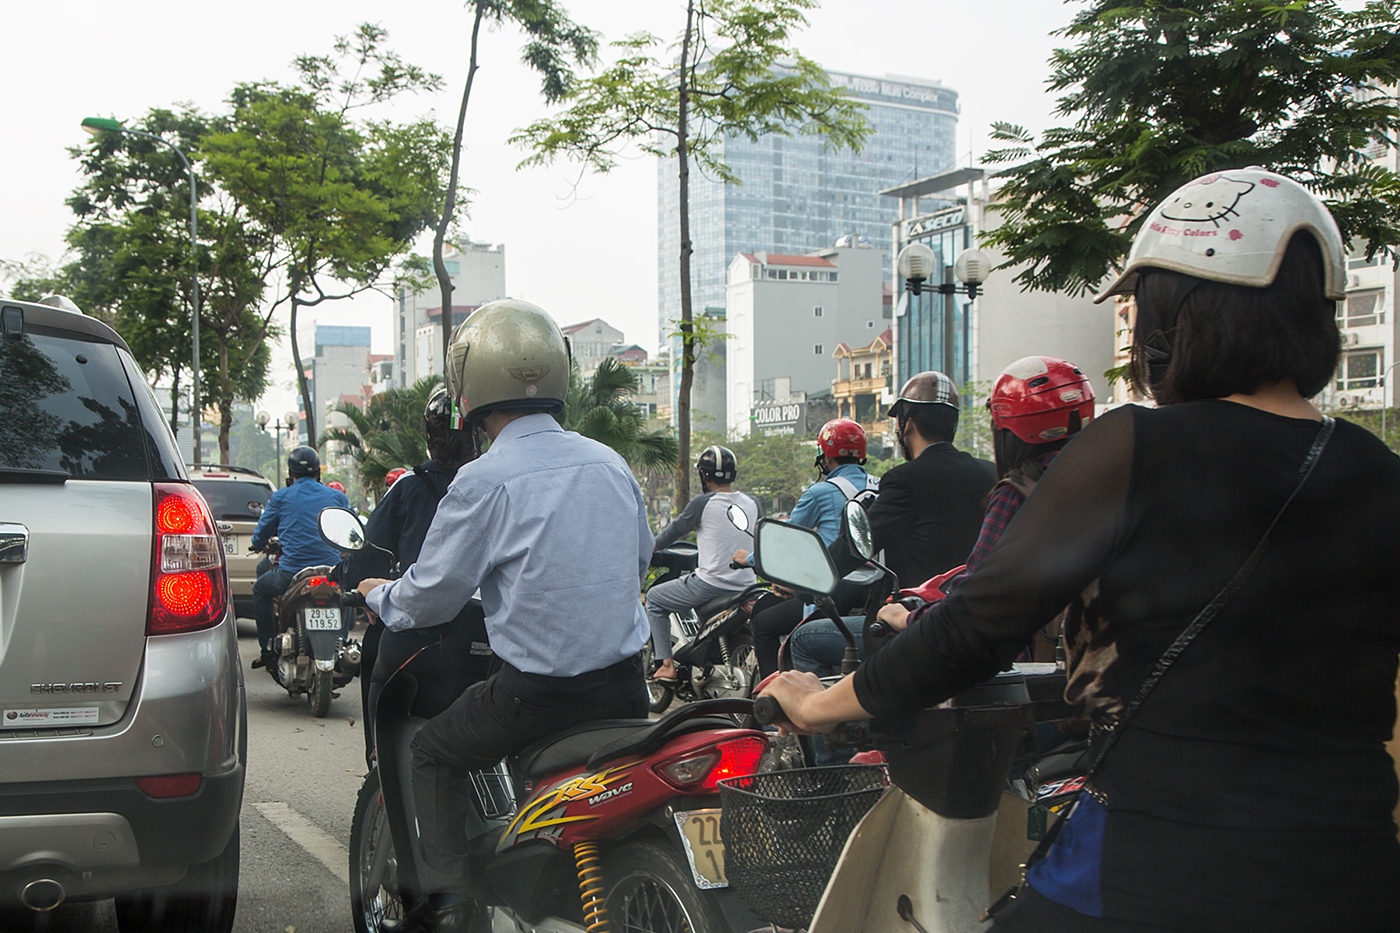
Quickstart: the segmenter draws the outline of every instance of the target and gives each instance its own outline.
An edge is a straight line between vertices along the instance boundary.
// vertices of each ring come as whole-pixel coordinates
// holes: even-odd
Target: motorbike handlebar
[[[729,564],[729,568],[733,570],[739,570],[748,569],[748,565],[746,563],[735,561],[731,561]]]
[[[753,714],[755,721],[762,726],[771,725],[786,720],[780,704],[774,697],[765,695],[755,699]]]
[[[341,606],[349,608],[366,607],[366,602],[365,597],[356,590],[348,590],[342,592],[340,599]]]

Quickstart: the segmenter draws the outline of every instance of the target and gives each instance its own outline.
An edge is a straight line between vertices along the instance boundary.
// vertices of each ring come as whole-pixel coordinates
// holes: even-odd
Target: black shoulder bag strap
[[[1324,415],[1319,431],[1299,471],[1295,486],[1240,569],[1164,652],[1133,698],[1122,710],[1115,725],[1099,732],[1103,739],[1096,744],[1082,784],[1087,788],[1107,753],[1121,735],[1130,720],[1167,671],[1206,626],[1236,594],[1260,561],[1275,528],[1310,476],[1333,432],[1335,420]],[[989,920],[1015,898],[1025,880],[1028,869],[1046,856],[1063,826],[1068,820],[1084,791],[1081,789],[1072,806],[1047,832],[1021,868],[1021,881],[1008,890],[981,915],[983,921]]]
[[[413,471],[428,487],[435,495],[438,502],[445,496],[447,489],[447,485],[440,485],[441,478],[425,470],[421,464],[413,467]]]

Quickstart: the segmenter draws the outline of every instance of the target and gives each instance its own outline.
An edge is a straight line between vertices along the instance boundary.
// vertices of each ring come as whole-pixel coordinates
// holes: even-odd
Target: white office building
[[[801,256],[762,252],[740,253],[728,265],[726,340],[726,429],[747,435],[757,408],[791,397],[830,393],[833,373],[832,355],[838,344],[866,345],[888,327],[884,290],[886,255],[858,237],[843,237],[836,247]]]
[[[414,292],[404,289],[394,298],[394,384],[404,388],[426,375],[442,373],[441,351],[442,341],[441,327],[442,307],[440,291],[435,280],[426,290]],[[453,282],[452,305],[453,327],[482,304],[505,297],[505,246],[479,243],[464,238],[445,247],[444,262]]]

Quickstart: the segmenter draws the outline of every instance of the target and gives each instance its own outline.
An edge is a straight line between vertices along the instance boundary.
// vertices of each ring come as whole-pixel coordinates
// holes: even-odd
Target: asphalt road
[[[249,723],[249,763],[241,820],[241,869],[235,933],[348,933],[351,929],[348,892],[348,843],[355,798],[366,769],[358,679],[344,689],[324,719],[313,719],[305,697],[293,700],[264,673],[246,667],[258,654],[250,623],[240,624],[240,646],[246,676]],[[0,931],[42,931],[50,933],[119,933],[111,901],[63,905],[48,916],[22,911],[0,911]]]

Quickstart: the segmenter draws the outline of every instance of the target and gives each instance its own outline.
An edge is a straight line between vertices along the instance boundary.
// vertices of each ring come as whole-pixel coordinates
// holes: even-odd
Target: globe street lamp
[[[296,427],[297,413],[289,411],[284,414],[282,420],[274,423],[276,454],[276,463],[275,474],[277,478],[276,484],[279,488],[282,484],[281,471],[282,452],[281,431],[284,423],[289,436]],[[267,411],[258,411],[255,417],[255,421],[261,431],[266,432],[266,427],[271,419]]]
[[[182,151],[172,143],[160,136],[128,128],[115,119],[89,117],[81,120],[81,127],[91,135],[97,136],[106,131],[123,133],[156,141],[170,148],[178,157],[188,173],[190,188],[190,248],[192,291],[192,304],[193,408],[192,417],[193,443],[193,463],[198,466],[202,461],[201,438],[200,385],[200,356],[199,335],[200,299],[197,272],[197,208],[196,177],[191,163]]]
[[[952,379],[954,372],[954,294],[964,294],[970,299],[976,299],[991,267],[990,257],[983,251],[973,248],[963,250],[951,266],[944,265],[944,282],[936,286],[925,286],[925,281],[934,273],[937,264],[935,252],[925,243],[914,241],[902,248],[896,259],[897,272],[905,281],[906,290],[916,297],[926,290],[944,295],[943,322],[943,372]],[[963,285],[954,284],[954,277]]]

